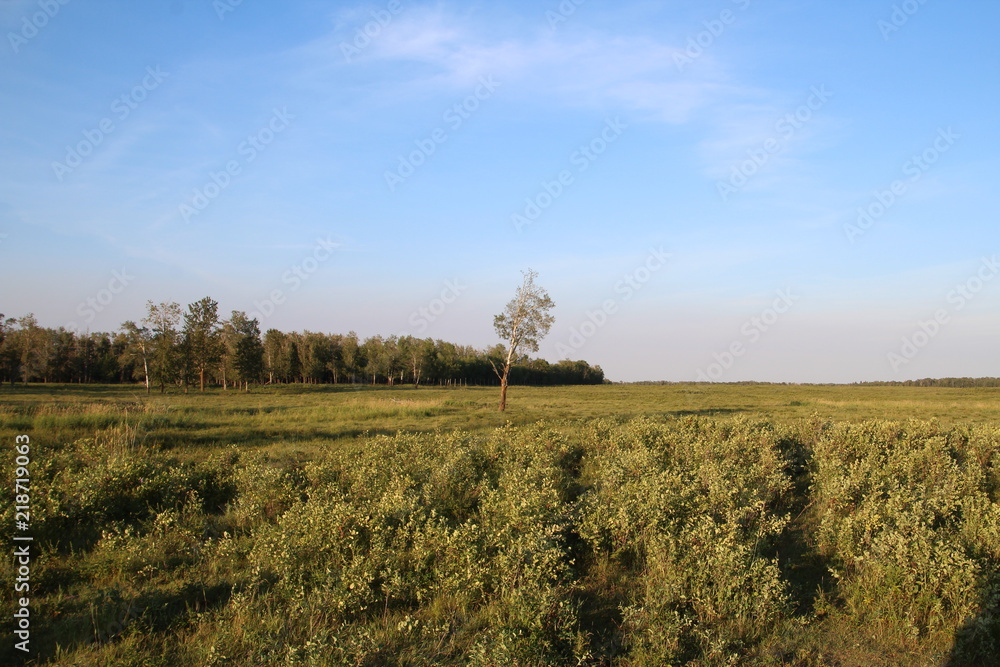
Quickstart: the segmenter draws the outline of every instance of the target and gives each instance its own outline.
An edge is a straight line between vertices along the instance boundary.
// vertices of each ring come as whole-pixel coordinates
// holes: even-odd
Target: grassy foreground
[[[512,389],[507,414],[497,414],[493,389],[277,387],[242,393],[144,395],[135,388],[37,385],[0,389],[0,429],[11,488],[0,502],[6,526],[13,526],[14,437],[31,436],[31,664],[128,665],[296,664],[663,665],[990,665],[1000,649],[1000,389],[689,384]],[[3,664],[25,662],[10,633],[0,652]],[[14,582],[14,566],[5,558],[2,580]]]

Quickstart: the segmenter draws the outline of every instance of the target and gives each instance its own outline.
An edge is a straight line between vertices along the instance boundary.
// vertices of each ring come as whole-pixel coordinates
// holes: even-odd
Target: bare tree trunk
[[[502,374],[497,370],[496,366],[491,363],[495,372],[501,381],[501,397],[499,407],[499,411],[505,411],[506,405],[506,398],[509,375],[513,360],[514,359],[516,327],[515,328],[509,346]]]
[[[501,412],[505,411],[506,406],[506,402],[508,382],[507,372],[506,371],[501,379],[501,389],[499,409]]]

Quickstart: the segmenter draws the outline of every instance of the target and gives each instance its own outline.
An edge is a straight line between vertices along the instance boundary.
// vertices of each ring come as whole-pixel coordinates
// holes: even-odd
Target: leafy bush
[[[912,644],[924,637],[937,635],[948,641],[963,624],[989,628],[994,648],[1000,627],[1000,507],[997,503],[994,457],[1000,443],[1000,436],[995,429],[975,428],[943,432],[934,423],[873,421],[858,425],[842,424],[827,428],[815,446],[813,500],[820,509],[818,548],[830,558],[851,623],[880,629],[898,642]],[[986,655],[993,649],[975,644],[990,634],[980,633],[980,640],[964,642],[962,651]]]
[[[262,618],[275,606],[288,610],[287,624],[221,633],[211,655],[239,656],[244,661],[266,661],[275,658],[261,646],[281,643],[300,658],[324,651],[350,663],[382,660],[389,645],[430,662],[460,650],[481,664],[533,664],[570,659],[577,644],[577,618],[569,584],[572,564],[566,543],[572,507],[565,502],[567,444],[545,428],[521,431],[502,430],[488,439],[457,435],[376,437],[360,447],[336,451],[306,466],[306,497],[292,503],[274,522],[257,522],[249,561],[266,596],[242,596],[228,610],[235,617]],[[319,636],[309,628],[318,624],[332,631]]]
[[[65,548],[90,544],[107,528],[135,526],[168,509],[179,509],[196,497],[204,510],[214,508],[227,502],[235,493],[231,466],[216,457],[199,463],[181,464],[156,450],[137,443],[134,430],[126,426],[117,426],[35,457],[32,472],[32,531],[45,542]],[[12,513],[13,506],[6,506],[7,513]]]
[[[119,425],[36,456],[32,476],[32,529],[40,548],[33,572],[34,637],[63,645],[55,661],[70,664],[234,664],[721,665],[925,663],[988,664],[1000,651],[1000,429],[987,426],[941,428],[931,421],[780,425],[751,418],[605,419],[555,426],[502,427],[490,432],[363,437],[301,462],[234,447],[195,462],[181,462],[139,442],[134,430]],[[799,579],[802,568],[828,571],[835,580]],[[11,498],[4,497],[0,509],[13,521]]]
[[[788,517],[775,511],[791,488],[777,443],[778,435],[769,424],[740,420],[722,424],[692,419],[664,425],[641,419],[621,426],[598,421],[591,436],[600,448],[594,489],[583,498],[579,531],[597,553],[607,552],[633,573],[635,583],[623,611],[625,642],[636,664],[672,664],[696,658],[720,659],[745,653],[787,615],[786,589],[775,563],[762,556],[762,548],[781,534]]]

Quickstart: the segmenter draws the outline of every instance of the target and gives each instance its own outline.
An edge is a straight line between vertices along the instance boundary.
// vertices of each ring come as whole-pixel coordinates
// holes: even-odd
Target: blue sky
[[[556,303],[556,323],[539,351],[546,359],[581,358],[602,366],[610,379],[829,382],[950,376],[1000,376],[1000,245],[997,231],[1000,113],[1000,5],[990,2],[848,2],[729,0],[710,2],[321,3],[313,2],[5,0],[0,15],[0,311],[11,317],[34,312],[43,325],[107,331],[143,315],[145,300],[189,302],[212,295],[223,310],[258,314],[264,328],[429,336],[484,347],[497,342],[491,325],[529,266]]]

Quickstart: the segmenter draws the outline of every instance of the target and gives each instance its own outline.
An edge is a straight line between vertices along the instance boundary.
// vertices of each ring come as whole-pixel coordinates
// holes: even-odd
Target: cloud
[[[364,69],[362,89],[382,102],[387,88],[398,103],[445,92],[452,94],[476,85],[480,77],[493,76],[505,87],[505,95],[564,107],[630,111],[655,122],[684,123],[692,120],[703,107],[747,95],[745,88],[727,81],[722,67],[707,54],[700,57],[699,66],[682,72],[674,62],[682,47],[647,38],[612,36],[597,30],[560,31],[524,30],[498,35],[498,30],[440,7],[410,8],[395,17],[348,62],[343,54],[344,44],[353,45],[352,36],[365,17],[359,17],[353,26],[341,18],[332,32],[293,51],[302,70],[327,83],[334,71],[344,77],[355,67]]]

